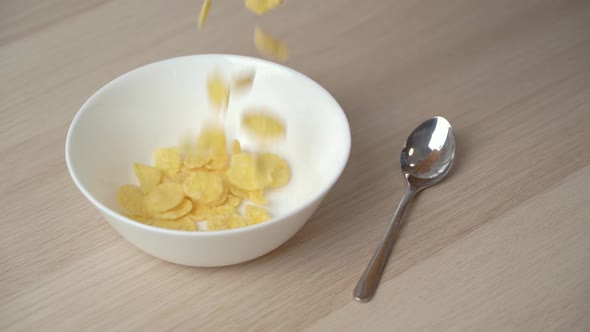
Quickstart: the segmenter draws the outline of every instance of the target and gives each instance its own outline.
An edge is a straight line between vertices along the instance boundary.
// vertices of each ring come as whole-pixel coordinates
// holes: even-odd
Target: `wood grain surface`
[[[481,331],[588,331],[590,320],[590,1],[515,0],[285,0],[284,5],[262,18],[245,11],[242,1],[215,1],[205,29],[196,30],[201,1],[2,0],[0,12],[0,329],[17,331],[146,330],[262,331],[315,330],[435,331],[446,330]],[[108,81],[140,65],[175,56],[200,53],[231,53],[258,56],[252,43],[253,28],[258,25],[289,45],[293,54],[288,65],[312,77],[329,90],[346,110],[353,139],[351,159],[340,181],[305,227],[281,248],[252,262],[223,268],[190,268],[166,263],[144,254],[119,236],[73,185],[65,166],[64,145],[69,122],[86,99]],[[375,298],[368,304],[353,303],[351,292],[382,235],[405,186],[397,160],[404,139],[415,125],[433,115],[447,116],[457,132],[458,159],[449,179],[417,196],[405,218],[405,223]]]

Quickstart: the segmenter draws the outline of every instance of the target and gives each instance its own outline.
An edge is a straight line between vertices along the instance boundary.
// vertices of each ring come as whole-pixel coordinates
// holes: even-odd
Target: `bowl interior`
[[[229,142],[235,137],[241,140],[244,149],[256,151],[262,149],[240,127],[241,113],[248,107],[267,107],[287,122],[287,135],[282,143],[268,145],[263,148],[279,154],[290,163],[293,176],[288,186],[269,193],[269,210],[276,217],[289,212],[313,200],[327,190],[338,177],[347,161],[350,148],[350,133],[347,120],[339,105],[323,88],[310,79],[288,68],[262,60],[238,56],[220,55],[198,55],[171,59],[148,65],[125,74],[105,86],[87,101],[72,123],[66,145],[68,166],[76,183],[85,194],[102,208],[119,211],[115,196],[116,189],[123,184],[137,183],[131,164],[138,162],[153,165],[152,152],[159,147],[178,145],[183,135],[197,135],[203,124],[220,120],[219,114],[210,107],[206,92],[206,80],[209,73],[217,69],[229,79],[233,75],[251,70],[257,71],[252,90],[232,94],[225,122]]]

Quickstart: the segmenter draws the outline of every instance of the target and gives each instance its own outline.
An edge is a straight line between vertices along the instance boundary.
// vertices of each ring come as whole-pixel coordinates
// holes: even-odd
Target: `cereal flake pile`
[[[288,163],[278,155],[271,153],[257,153],[242,151],[240,142],[235,138],[229,147],[226,141],[226,136],[223,126],[210,126],[202,129],[198,138],[193,141],[185,141],[177,147],[166,147],[157,149],[153,154],[154,166],[135,163],[133,166],[139,185],[129,184],[120,187],[117,192],[117,200],[125,215],[139,222],[162,228],[186,231],[198,231],[196,222],[205,222],[207,231],[233,229],[257,224],[271,219],[270,215],[264,207],[268,202],[264,192],[284,187],[291,179],[291,170]],[[279,140],[285,135],[286,127],[282,121],[267,110],[245,110],[242,116],[241,124],[243,128],[261,139]],[[231,84],[225,81],[222,76],[215,72],[209,76],[207,84],[210,106],[222,112],[227,111],[230,89],[239,89],[250,86],[255,78],[253,73],[234,78]]]

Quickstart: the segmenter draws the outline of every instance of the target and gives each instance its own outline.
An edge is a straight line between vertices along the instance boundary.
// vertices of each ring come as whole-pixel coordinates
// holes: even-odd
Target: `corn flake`
[[[245,5],[248,9],[257,14],[260,15],[264,14],[269,11],[276,7],[282,3],[282,0],[246,0]]]
[[[259,180],[257,172],[257,163],[254,155],[245,153],[231,155],[231,160],[230,167],[227,174],[229,180],[232,185],[240,189],[250,191],[261,189],[263,187]]]
[[[250,88],[253,84],[253,82],[255,77],[255,73],[253,70],[252,72],[244,73],[235,76],[232,81],[232,87],[233,89],[238,91],[243,90]]]
[[[236,211],[235,207],[227,206],[219,206],[211,209],[207,217],[207,231],[229,229],[243,227],[247,226],[247,224],[241,216]]]
[[[117,194],[117,199],[118,203],[125,211],[131,215],[136,216],[145,216],[144,201],[144,194],[143,190],[139,187],[135,185],[124,185],[118,189]]]
[[[264,194],[262,190],[257,190],[253,191],[250,191],[249,194],[249,200],[256,204],[263,205],[267,204],[268,202],[266,198],[265,199]]]
[[[190,175],[185,181],[183,185],[184,194],[200,204],[209,204],[220,199],[225,191],[223,183],[223,177],[219,174],[200,171]]]
[[[211,4],[211,0],[204,0],[201,10],[199,18],[198,26],[201,28],[203,27],[206,21],[210,10]]]
[[[210,103],[218,110],[225,110],[229,103],[230,90],[222,76],[218,73],[213,73],[208,79],[207,85]]]
[[[184,201],[184,195],[182,185],[175,183],[164,183],[159,185],[143,198],[143,202],[149,213],[160,213],[172,209]]]
[[[291,171],[289,166],[285,160],[281,158],[277,155],[272,153],[262,153],[258,158],[258,164],[260,171],[261,176],[270,188],[277,188],[281,187],[285,185],[289,182],[291,175]]]
[[[265,33],[259,28],[257,27],[254,33],[254,42],[255,46],[259,52],[263,55],[267,57],[273,58],[279,61],[284,62],[288,61],[289,55],[289,50],[286,45],[279,41],[275,39],[271,36]]]
[[[186,179],[186,178],[190,175],[185,173],[179,172],[171,178],[166,178],[170,181],[167,182],[170,182],[180,184],[182,185]]]
[[[266,210],[262,208],[251,205],[248,205],[245,207],[246,221],[248,225],[252,225],[260,223],[267,221],[271,219],[270,216]]]
[[[189,216],[190,217],[195,221],[201,221],[206,220],[208,215],[211,210],[210,206],[205,205],[201,205],[196,203],[193,203],[193,209],[190,211]]]
[[[249,192],[246,190],[244,190],[234,186],[230,186],[230,191],[231,195],[243,199],[249,199]]]
[[[242,126],[252,133],[261,138],[277,138],[284,137],[286,132],[286,127],[282,120],[266,111],[247,111],[242,117]]]
[[[199,154],[206,155],[208,156],[209,160],[204,166],[208,169],[213,170],[222,170],[226,168],[228,163],[227,146],[225,133],[222,128],[213,127],[203,129],[197,141],[196,148]]]
[[[235,213],[226,218],[226,223],[230,229],[234,229],[244,227],[248,225],[241,215]]]
[[[162,179],[162,171],[158,168],[151,166],[144,165],[139,163],[134,163],[134,170],[140,184],[141,189],[146,193],[148,193],[154,188],[161,183]]]
[[[212,207],[213,207],[225,204],[228,198],[229,189],[228,187],[224,185],[223,192],[219,197],[217,200],[212,201],[206,204],[208,205]]]
[[[242,199],[233,195],[229,194],[225,203],[222,204],[230,206],[236,208],[241,204],[242,200]]]
[[[176,219],[184,216],[189,213],[192,209],[192,205],[193,205],[191,201],[187,199],[184,199],[178,206],[164,212],[158,213],[154,213],[154,217],[158,219]]]
[[[228,229],[230,226],[228,221],[228,217],[234,212],[225,210],[221,211],[218,209],[212,209],[207,216],[207,229],[208,231]]]
[[[210,163],[213,159],[211,155],[203,152],[196,152],[196,153],[186,156],[184,160],[183,161],[184,166],[190,169],[194,169],[203,167]]]
[[[174,147],[167,148],[161,148],[155,151],[154,154],[155,163],[156,167],[162,170],[167,176],[171,178],[179,172],[182,163],[180,154],[178,148]]]

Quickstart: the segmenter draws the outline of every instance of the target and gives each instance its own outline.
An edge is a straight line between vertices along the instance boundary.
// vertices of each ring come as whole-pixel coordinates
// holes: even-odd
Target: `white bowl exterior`
[[[167,60],[140,68],[124,75],[105,86],[86,102],[72,123],[66,144],[66,157],[69,170],[76,185],[99,211],[121,235],[138,248],[158,258],[175,263],[193,266],[220,266],[238,263],[253,259],[269,252],[285,242],[297,232],[315,211],[344,168],[350,151],[350,130],[345,116],[340,107],[330,94],[310,79],[290,69],[262,60],[238,56],[216,55],[198,55]],[[293,173],[292,179],[287,188],[269,194],[269,210],[276,218],[268,222],[236,230],[215,232],[184,232],[165,230],[138,223],[119,215],[114,193],[119,185],[135,181],[132,169],[132,162],[151,163],[151,154],[158,146],[177,145],[180,134],[193,130],[201,121],[207,121],[207,101],[204,84],[208,72],[217,68],[256,68],[257,72],[254,88],[242,98],[233,98],[225,122],[228,127],[228,137],[237,136],[246,148],[256,149],[257,145],[242,136],[239,129],[240,115],[239,111],[262,102],[286,120],[289,125],[286,139],[282,144],[265,148],[282,155],[290,162]]]

